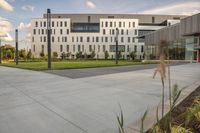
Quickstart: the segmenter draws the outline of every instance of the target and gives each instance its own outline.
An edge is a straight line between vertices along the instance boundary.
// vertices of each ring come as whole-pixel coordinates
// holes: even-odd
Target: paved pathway
[[[156,106],[160,100],[161,86],[159,79],[152,79],[153,69],[149,69],[129,72],[98,76],[78,79],[72,79],[51,74],[40,72],[3,67],[0,67],[0,133],[117,133],[117,125],[116,116],[119,111],[119,104],[121,104],[124,114],[126,126],[127,125],[139,119],[146,109]],[[200,64],[188,64],[186,65],[172,66],[172,75],[173,83],[178,83],[180,87],[190,85],[199,79],[200,79]]]
[[[61,70],[54,70],[46,71],[47,73],[51,73],[57,75],[65,77],[74,78],[72,79],[80,78],[96,76],[110,74],[126,72],[142,70],[147,69],[151,69],[156,67],[158,65],[154,64],[150,64],[146,65],[132,65],[128,66],[112,67],[96,68],[77,69],[73,69],[69,70],[71,69]],[[175,65],[180,65],[184,63],[175,63],[177,64],[172,64]]]

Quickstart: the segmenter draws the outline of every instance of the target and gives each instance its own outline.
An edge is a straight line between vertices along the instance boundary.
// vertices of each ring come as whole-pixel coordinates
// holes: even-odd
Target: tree
[[[135,60],[136,56],[136,51],[132,51],[130,54],[130,57],[133,59],[131,60]]]
[[[95,55],[95,51],[92,51],[91,55],[90,53],[90,58],[93,59],[94,58],[96,54]]]
[[[82,57],[82,52],[77,52],[76,55],[76,59],[81,59]]]
[[[69,58],[71,56],[71,52],[67,52],[69,53],[66,53],[66,57]]]
[[[107,60],[109,56],[109,55],[108,51],[106,51],[104,52],[105,58],[105,60]]]
[[[67,57],[66,56],[65,52],[62,52],[61,57],[62,61],[63,60]]]
[[[53,58],[57,58],[58,57],[58,53],[57,52],[53,52]]]
[[[3,59],[14,59],[15,48],[12,46],[8,44],[7,44],[3,46],[1,46]]]
[[[31,59],[32,55],[32,53],[30,49],[27,54],[27,59]]]
[[[43,51],[42,53],[41,51],[40,56],[42,58],[45,56]]]
[[[26,50],[25,49],[21,49],[20,51],[19,49],[19,57],[23,59],[24,60],[26,60]]]

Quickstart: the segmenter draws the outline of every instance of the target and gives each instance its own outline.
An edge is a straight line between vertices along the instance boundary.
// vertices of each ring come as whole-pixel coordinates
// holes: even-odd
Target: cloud
[[[33,12],[35,8],[36,7],[29,5],[24,5],[24,7],[23,5],[21,9],[25,11],[32,11]]]
[[[31,23],[25,23],[21,22],[18,27],[19,30],[29,30],[31,26]]]
[[[0,32],[1,40],[6,41],[13,41],[13,39],[10,35],[9,32],[12,31],[13,28],[12,25],[7,19],[0,17]]]
[[[87,0],[86,3],[86,7],[90,8],[91,9],[95,9],[96,7],[95,3],[91,1]]]
[[[149,14],[168,14],[183,15],[190,15],[195,14],[200,12],[200,1],[196,1],[184,2],[183,1],[180,3],[174,3],[163,6],[158,7],[151,9],[140,12],[140,13]]]
[[[6,11],[11,11],[9,12],[13,11],[13,7],[7,2],[4,0],[0,0],[0,8]]]

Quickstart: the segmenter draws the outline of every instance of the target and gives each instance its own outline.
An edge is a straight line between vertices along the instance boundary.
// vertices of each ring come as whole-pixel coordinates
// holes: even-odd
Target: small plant
[[[136,51],[132,51],[130,54],[131,59],[134,60],[135,60],[136,56]]]
[[[104,52],[105,58],[105,60],[107,60],[109,56],[109,55],[108,51],[106,51]]]
[[[141,117],[141,122],[140,133],[145,133],[144,128],[144,121],[146,118],[148,111],[149,110],[146,110],[142,118]]]
[[[124,130],[124,121],[123,112],[121,108],[121,105],[120,108],[120,115],[118,116],[117,114],[117,119],[119,131],[119,133],[125,133]]]

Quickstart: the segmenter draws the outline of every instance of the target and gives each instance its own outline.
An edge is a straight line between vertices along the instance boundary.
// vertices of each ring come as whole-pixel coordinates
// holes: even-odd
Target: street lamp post
[[[120,29],[116,28],[116,55],[115,59],[116,61],[116,66],[118,63],[118,40],[119,30]]]
[[[51,69],[51,10],[49,9],[47,9],[47,44],[48,50],[47,48],[48,52],[48,69]]]
[[[18,29],[16,29],[15,32],[15,46],[16,44],[15,49],[16,47],[15,54],[15,61],[17,66],[18,64]]]

